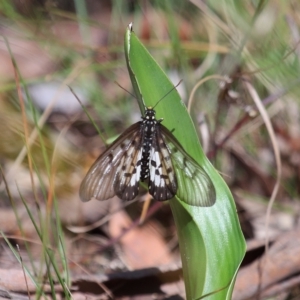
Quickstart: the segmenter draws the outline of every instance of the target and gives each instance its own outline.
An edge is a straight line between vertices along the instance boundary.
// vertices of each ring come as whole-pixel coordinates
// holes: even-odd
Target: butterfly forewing
[[[215,189],[213,184],[210,178],[203,168],[192,158],[187,154],[180,144],[169,130],[162,126],[161,129],[162,135],[165,142],[169,151],[175,172],[177,180],[178,186],[177,190],[176,195],[179,199],[185,202],[190,205],[197,206],[211,206],[215,203],[216,199]]]
[[[140,123],[135,123],[124,132],[103,154],[101,154],[91,167],[82,182],[80,188],[80,198],[84,201],[88,201],[93,198],[100,200],[105,200],[114,196],[118,193],[121,199],[122,193],[125,189],[124,184],[130,180],[129,176],[122,177],[122,173],[130,173],[133,162],[132,162],[137,156],[132,153],[133,149],[140,148],[141,139],[140,128]],[[117,193],[115,190],[115,180],[119,180],[121,185],[117,189]],[[133,172],[131,176],[134,176]]]
[[[153,197],[153,198],[160,201],[167,200],[172,198],[176,195],[177,187],[177,182],[169,150],[166,145],[160,130],[163,125],[157,124],[156,128],[153,135],[153,141],[150,156],[149,169],[150,167],[149,192]]]

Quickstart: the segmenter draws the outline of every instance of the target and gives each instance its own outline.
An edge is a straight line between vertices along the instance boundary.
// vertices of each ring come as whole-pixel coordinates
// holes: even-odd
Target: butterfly
[[[149,192],[154,199],[160,201],[168,200],[176,196],[181,200],[190,205],[197,206],[212,206],[216,200],[216,194],[214,186],[210,178],[204,169],[191,157],[187,153],[171,132],[164,126],[161,123],[163,119],[156,120],[155,111],[153,107],[147,107],[141,121],[132,125],[101,154],[91,167],[87,173],[81,184],[79,193],[82,201],[87,201],[93,198],[100,200],[105,200],[111,198],[116,195],[121,199],[127,201],[132,200],[139,194],[139,182],[148,181],[148,186]]]

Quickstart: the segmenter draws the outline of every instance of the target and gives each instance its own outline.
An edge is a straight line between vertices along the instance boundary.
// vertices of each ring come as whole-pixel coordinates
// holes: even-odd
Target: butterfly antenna
[[[134,98],[136,99],[136,96],[135,95],[131,93],[123,87],[117,82],[115,81],[114,83],[118,85],[118,86],[129,94]]]
[[[154,109],[161,101],[175,89],[181,84],[182,80],[182,78],[172,89],[159,100],[154,106],[154,107],[151,108]]]

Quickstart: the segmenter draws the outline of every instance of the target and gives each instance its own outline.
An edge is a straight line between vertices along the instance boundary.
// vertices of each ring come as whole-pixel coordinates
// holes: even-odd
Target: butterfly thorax
[[[141,181],[143,181],[149,177],[149,171],[150,155],[151,147],[153,142],[153,138],[155,133],[157,124],[161,122],[155,119],[155,112],[151,107],[147,107],[149,108],[146,108],[145,115],[142,119],[142,129],[143,133],[142,148],[141,169]]]

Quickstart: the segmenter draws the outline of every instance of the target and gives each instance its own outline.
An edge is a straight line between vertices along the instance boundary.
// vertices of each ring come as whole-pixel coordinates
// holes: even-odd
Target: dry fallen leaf
[[[146,224],[140,227],[136,227],[129,231],[121,238],[120,242],[122,249],[122,257],[124,261],[129,269],[136,269],[156,266],[170,263],[172,260],[172,256],[162,236],[159,233],[158,226],[155,222],[148,221]],[[109,232],[112,238],[117,238],[131,225],[131,221],[126,212],[121,211],[113,216],[109,224]]]

